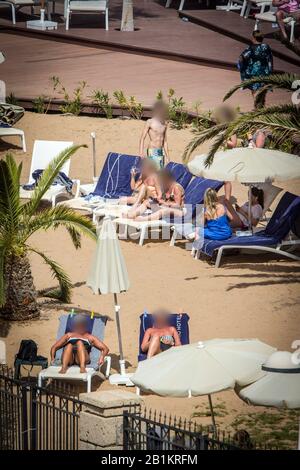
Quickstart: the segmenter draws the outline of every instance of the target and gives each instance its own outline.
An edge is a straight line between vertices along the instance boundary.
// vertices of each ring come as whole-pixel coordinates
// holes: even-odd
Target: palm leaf
[[[46,230],[50,228],[56,229],[60,226],[65,227],[68,231],[76,249],[80,247],[80,235],[82,234],[86,235],[95,240],[96,238],[96,230],[91,220],[86,217],[79,214],[75,211],[63,205],[58,205],[57,207],[46,209],[38,213],[28,221],[27,225],[24,225],[22,243],[25,243],[29,237],[39,230]]]
[[[28,246],[27,248],[28,250],[37,254],[42,257],[45,262],[50,268],[52,272],[54,278],[56,278],[59,283],[59,288],[50,290],[45,290],[41,291],[41,294],[47,297],[54,298],[61,301],[66,303],[70,303],[71,299],[71,289],[72,285],[71,281],[69,277],[58,263],[51,259],[43,253],[33,248]]]
[[[208,140],[215,138],[222,132],[226,129],[227,125],[228,124],[224,123],[222,124],[218,124],[208,129],[203,130],[195,133],[195,136],[186,147],[183,154],[182,159],[185,164],[188,162],[193,152],[201,145]]]
[[[4,271],[5,267],[5,249],[4,247],[0,247],[0,307],[4,305],[5,303],[5,281],[4,277],[5,275]]]
[[[23,212],[30,217],[35,213],[43,197],[46,192],[51,186],[53,182],[65,164],[78,149],[84,147],[88,147],[85,145],[74,145],[62,151],[58,156],[54,158],[43,172],[38,184],[33,192],[32,196],[29,202],[23,205]]]
[[[6,237],[8,242],[13,239],[17,232],[19,220],[20,209],[19,184],[22,165],[18,166],[12,156],[8,154],[5,160],[0,160],[0,225],[2,236]]]
[[[272,88],[281,89],[289,91],[293,90],[292,86],[294,82],[300,80],[300,76],[296,74],[288,73],[281,74],[272,74],[267,76],[263,76],[255,77],[251,79],[243,81],[239,84],[230,89],[226,94],[223,99],[224,102],[231,97],[236,91],[257,83],[261,83]],[[259,93],[263,93],[262,89]]]

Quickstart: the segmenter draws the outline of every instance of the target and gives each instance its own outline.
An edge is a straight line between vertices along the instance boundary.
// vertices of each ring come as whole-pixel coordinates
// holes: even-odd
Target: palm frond
[[[292,86],[296,81],[300,80],[300,76],[296,74],[288,73],[281,74],[273,74],[266,76],[261,76],[252,78],[244,81],[235,86],[228,91],[222,100],[225,101],[231,97],[236,91],[257,83],[261,83],[266,86],[267,85],[272,88],[281,89],[289,91],[293,90]]]
[[[5,267],[5,249],[4,247],[0,247],[0,307],[4,305],[5,301],[5,281],[4,277],[5,275],[4,271]]]
[[[35,213],[43,197],[46,192],[51,186],[53,182],[65,164],[78,149],[84,147],[88,147],[85,145],[74,145],[62,151],[58,156],[54,158],[43,172],[38,184],[34,190],[30,201],[23,205],[23,211],[24,215],[31,216]]]
[[[28,250],[37,254],[42,257],[44,261],[50,268],[52,272],[53,277],[57,280],[59,284],[59,288],[50,290],[41,291],[41,294],[47,297],[54,298],[61,301],[66,303],[70,303],[71,299],[71,289],[72,285],[71,281],[69,277],[62,268],[57,262],[51,259],[43,253],[38,250],[28,246],[27,248]]]
[[[71,209],[63,205],[59,205],[53,208],[49,208],[37,213],[36,217],[32,217],[24,227],[23,230],[22,243],[25,243],[31,235],[39,230],[46,230],[50,228],[56,229],[60,226],[65,227],[68,231],[76,249],[80,247],[80,235],[84,234],[95,240],[96,238],[96,230],[91,220]]]
[[[218,124],[208,129],[203,130],[199,132],[195,132],[195,136],[189,143],[186,147],[182,156],[182,161],[183,159],[184,164],[187,164],[193,152],[201,145],[205,142],[212,139],[216,137],[227,128],[227,124],[225,123],[223,124]]]
[[[0,160],[0,223],[1,231],[6,232],[6,236],[11,239],[13,238],[17,231],[21,204],[20,203],[19,190],[20,172],[21,174],[22,165],[17,165],[13,157],[8,153],[5,160]]]

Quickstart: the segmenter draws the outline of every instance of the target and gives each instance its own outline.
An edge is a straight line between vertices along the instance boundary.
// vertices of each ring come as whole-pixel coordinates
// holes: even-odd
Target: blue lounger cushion
[[[265,229],[254,234],[254,235],[247,237],[241,237],[233,236],[227,240],[219,241],[205,239],[201,251],[208,256],[212,257],[215,250],[219,249],[222,246],[238,245],[239,246],[262,246],[270,247],[276,245],[282,241],[293,227],[296,219],[300,217],[300,197],[288,192],[286,192],[282,197],[279,203]],[[193,246],[197,249],[200,248],[196,241]]]
[[[130,185],[131,175],[130,171],[132,167],[139,167],[141,159],[140,157],[136,156],[115,153],[110,153],[108,154],[94,192],[93,191],[93,196],[98,196],[110,199],[125,196],[130,196],[132,192]]]
[[[103,342],[104,336],[105,326],[107,321],[107,317],[95,317],[95,315],[93,319],[87,316],[88,328],[88,332],[96,337]],[[74,317],[70,314],[63,314],[59,319],[59,326],[57,335],[57,339],[61,338],[65,334],[72,331],[72,321]],[[100,354],[100,351],[96,348],[92,346],[90,354],[90,363],[88,366],[98,371],[99,366],[98,362]],[[63,347],[57,351],[55,357],[55,361],[56,365],[60,365],[63,351]]]
[[[169,317],[170,326],[174,326],[177,329],[182,345],[189,344],[189,317],[187,313],[177,314],[179,313],[172,313]],[[139,349],[138,360],[139,362],[146,359],[147,355],[141,350],[141,345],[144,337],[145,331],[149,328],[153,327],[153,315],[145,311],[140,317],[140,324],[139,345]]]
[[[173,175],[177,182],[178,182],[185,190],[193,177],[192,173],[190,173],[188,169],[183,164],[174,162],[170,162],[166,165],[166,169],[170,171]]]

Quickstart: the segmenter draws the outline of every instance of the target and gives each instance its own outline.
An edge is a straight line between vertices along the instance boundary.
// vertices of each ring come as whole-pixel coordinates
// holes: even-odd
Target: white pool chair
[[[277,8],[272,6],[270,6],[270,10],[267,12],[263,13],[259,13],[255,15],[255,23],[254,30],[258,30],[260,22],[262,22],[277,23],[277,19],[275,15]],[[289,16],[284,19],[284,23],[290,25],[290,42],[293,43],[295,38],[294,33],[295,27],[297,20],[294,16]],[[300,16],[300,10],[298,10],[299,14]]]
[[[28,6],[32,7],[31,8],[31,13],[33,14],[35,5],[36,6],[40,6],[41,2],[33,0],[0,0],[0,6],[7,6],[11,8],[12,19],[12,23],[16,25],[16,12],[22,8]],[[49,20],[51,20],[51,15],[49,3],[52,1],[50,0],[45,0],[45,6],[47,11],[48,19]],[[54,14],[55,8],[55,0],[53,0],[52,3],[52,11]]]
[[[24,131],[13,127],[0,127],[0,138],[5,137],[13,136],[17,136],[20,137],[23,151],[26,152],[26,144]]]
[[[109,0],[67,0],[66,17],[66,30],[69,30],[70,17],[73,12],[82,12],[101,13],[105,14],[105,29],[108,30],[109,28],[109,12],[108,8]]]

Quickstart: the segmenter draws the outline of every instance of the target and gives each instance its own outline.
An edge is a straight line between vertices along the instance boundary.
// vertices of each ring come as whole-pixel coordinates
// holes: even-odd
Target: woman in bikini
[[[109,351],[108,347],[96,337],[87,331],[87,320],[85,316],[78,314],[73,319],[73,330],[64,335],[52,346],[50,354],[51,358],[51,364],[53,364],[55,360],[55,355],[57,350],[64,348],[62,356],[62,367],[59,373],[64,374],[67,372],[68,367],[75,364],[80,366],[80,373],[86,373],[86,366],[90,361],[90,351],[93,346],[102,352],[99,359],[99,365],[103,364],[105,357]]]
[[[128,213],[126,217],[140,221],[159,220],[165,217],[171,216],[180,217],[184,216],[184,189],[174,178],[171,172],[164,168],[160,173],[161,192],[161,196],[156,198],[149,197],[141,204]],[[148,210],[152,212],[148,215],[142,215]]]
[[[225,207],[226,205],[228,216],[230,213],[230,224],[232,228],[237,229],[247,229],[249,226],[248,214],[249,204],[248,202],[244,203],[241,207],[236,204],[235,207],[228,201],[224,199]],[[254,228],[258,223],[263,215],[264,201],[264,194],[263,190],[256,187],[251,187],[251,224]]]
[[[150,160],[144,159],[141,164],[141,171],[140,176],[136,178],[137,171],[134,167],[131,171],[131,181],[130,183],[132,191],[132,195],[128,197],[124,197],[120,199],[120,204],[132,205],[135,207],[140,204],[146,199],[151,197],[154,198],[160,198],[161,196],[160,182],[159,181],[158,172],[154,163]]]
[[[154,320],[154,324],[152,328],[148,328],[145,332],[143,340],[141,346],[142,351],[147,354],[147,359],[148,359],[159,353],[167,350],[174,346],[181,346],[181,342],[177,331],[175,327],[169,325],[169,312],[161,309],[157,311],[153,314]]]

